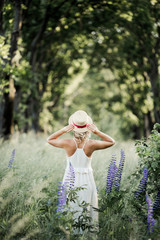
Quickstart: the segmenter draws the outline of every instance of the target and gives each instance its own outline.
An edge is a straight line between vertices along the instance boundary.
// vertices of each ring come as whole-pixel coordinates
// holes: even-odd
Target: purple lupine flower
[[[155,202],[154,203],[153,208],[154,210],[159,209],[160,209],[160,191],[158,191]]]
[[[124,167],[125,158],[125,154],[123,150],[121,148],[121,157],[118,169],[117,170],[115,175],[115,179],[113,185],[117,191],[118,190],[119,190],[121,179],[122,172]]]
[[[116,163],[116,156],[114,153],[112,156],[111,162],[109,166],[107,178],[106,193],[110,193],[111,192],[114,178],[117,168],[115,161]]]
[[[70,161],[69,165],[69,169],[68,174],[64,182],[65,186],[70,188],[70,189],[74,187],[75,179],[75,174],[74,169]]]
[[[145,167],[144,166],[143,177],[135,193],[135,197],[138,198],[140,194],[143,190],[146,185],[148,176],[148,169]]]
[[[58,196],[58,205],[57,212],[62,212],[63,209],[66,203],[66,189],[64,185],[65,184],[63,184],[60,182],[59,181],[60,185],[59,183]]]
[[[15,149],[13,149],[11,157],[11,161],[10,159],[8,166],[9,167],[11,168],[12,166],[13,160],[14,162],[15,153]]]
[[[75,176],[74,167],[73,169],[71,162],[69,165],[69,169],[67,177],[65,179],[63,185],[60,181],[61,184],[59,185],[58,196],[58,205],[57,212],[62,212],[63,209],[66,203],[67,197],[67,191],[68,187],[70,189],[74,187],[75,180]]]
[[[147,225],[149,233],[153,232],[154,228],[154,227],[157,223],[155,219],[153,217],[153,206],[151,198],[147,195],[149,194],[146,194],[146,200],[148,207],[147,223]]]
[[[73,188],[75,183],[75,174],[73,166],[72,166],[70,162],[70,171],[71,175],[70,182],[70,188]]]

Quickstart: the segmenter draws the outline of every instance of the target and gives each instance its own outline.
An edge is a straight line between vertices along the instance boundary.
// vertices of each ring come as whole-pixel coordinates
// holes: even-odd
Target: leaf
[[[152,162],[151,165],[153,169],[157,168],[158,167],[158,163],[156,162]]]

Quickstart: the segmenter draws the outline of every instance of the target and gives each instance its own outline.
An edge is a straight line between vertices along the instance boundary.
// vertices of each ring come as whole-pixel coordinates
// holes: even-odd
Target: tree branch
[[[31,50],[32,48],[31,53],[30,63],[33,67],[35,62],[36,61],[35,57],[35,53],[36,51],[37,45],[42,39],[43,34],[47,26],[47,24],[49,20],[50,16],[49,12],[51,7],[51,3],[49,0],[49,3],[47,5],[43,21],[42,22],[41,26],[39,31],[33,40],[31,44]],[[58,10],[58,9],[62,7],[62,5],[67,1],[63,0],[65,1],[61,1],[63,2],[61,3],[55,8],[53,14],[52,12],[53,16]]]

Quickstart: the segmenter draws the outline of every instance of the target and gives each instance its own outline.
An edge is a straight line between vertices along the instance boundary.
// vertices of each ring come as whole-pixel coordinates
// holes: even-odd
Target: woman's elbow
[[[45,140],[49,143],[50,142],[50,138],[49,137]]]
[[[113,139],[112,144],[113,145],[116,143]]]

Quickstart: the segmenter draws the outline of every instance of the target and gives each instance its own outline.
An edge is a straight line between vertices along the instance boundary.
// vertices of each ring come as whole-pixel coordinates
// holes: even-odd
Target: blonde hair
[[[89,131],[83,132],[78,132],[74,131],[74,137],[79,140],[77,141],[80,143],[84,140],[90,138],[91,135]]]

